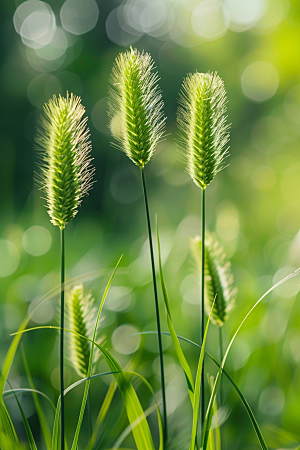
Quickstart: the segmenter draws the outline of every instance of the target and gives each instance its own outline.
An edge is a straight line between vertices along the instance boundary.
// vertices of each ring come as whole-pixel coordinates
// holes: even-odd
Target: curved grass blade
[[[42,432],[45,442],[47,450],[51,450],[51,435],[48,423],[42,407],[41,407],[38,395],[39,391],[36,391],[30,371],[26,357],[23,347],[22,352],[23,362],[25,369],[28,381],[30,386],[36,410],[40,423]],[[50,403],[55,411],[55,407],[49,398],[45,396]]]
[[[202,347],[200,353],[196,376],[194,396],[193,411],[193,416],[192,433],[190,445],[189,450],[198,450],[197,438],[198,418],[199,417],[200,401],[201,385],[202,373],[205,351],[205,347],[207,336],[209,326],[213,311],[215,300],[214,301],[211,308],[210,314],[208,318],[204,334],[202,343]]]
[[[87,375],[87,379],[91,376],[93,361],[94,348],[98,325],[103,307],[106,298],[115,274],[123,255],[122,255],[118,261],[108,282],[103,295],[99,308],[95,324],[93,333],[92,344],[90,352],[88,368]],[[85,384],[85,388],[82,401],[79,417],[77,424],[75,433],[72,445],[71,450],[76,450],[78,443],[79,435],[82,423],[85,407],[87,399],[89,387],[89,381]]]
[[[109,408],[113,399],[117,386],[117,385],[116,381],[112,381],[110,385],[107,392],[102,404],[97,418],[96,421],[93,432],[88,443],[86,450],[91,450],[94,448],[100,428],[107,414]]]
[[[59,396],[56,407],[54,421],[53,425],[52,438],[51,446],[52,450],[58,450],[59,446],[59,430],[60,414],[61,400],[60,396]]]
[[[16,394],[13,389],[12,389],[13,393],[19,408],[26,433],[28,439],[29,445],[31,450],[37,450],[37,449],[32,432],[26,417],[24,413],[23,409],[18,399]],[[9,382],[8,382],[11,387],[11,389],[12,387]]]
[[[188,387],[189,394],[192,405],[194,401],[194,383],[191,370],[189,366],[182,350],[174,328],[173,323],[171,317],[171,311],[168,294],[164,280],[161,258],[161,251],[159,235],[158,231],[157,218],[156,219],[156,227],[157,239],[159,262],[159,273],[162,292],[167,314],[167,323],[170,335],[171,336],[176,353],[177,357],[185,375]]]
[[[143,415],[143,410],[136,393],[131,383],[129,382],[128,377],[121,367],[109,352],[103,347],[91,339],[81,335],[72,330],[64,329],[64,331],[70,332],[90,341],[101,351],[106,361],[112,372],[117,372],[114,376],[123,397],[128,418],[130,423],[134,422],[134,420]],[[143,417],[139,424],[133,429],[133,434],[138,450],[154,450],[154,446],[153,441],[148,424],[145,417]],[[30,331],[41,329],[60,329],[60,327],[52,326],[41,326],[28,329],[17,333],[23,334]],[[57,450],[54,445],[53,450]]]
[[[233,336],[227,348],[222,361],[220,368],[216,377],[215,383],[213,389],[209,402],[205,419],[203,432],[202,437],[202,444],[203,450],[205,450],[207,446],[208,433],[210,428],[212,417],[212,405],[217,392],[218,387],[220,382],[221,374],[225,364],[228,354],[233,343],[236,337],[242,326],[248,317],[260,302],[271,292],[276,288],[288,280],[300,273],[300,267],[296,271],[281,280],[269,289],[254,305],[246,315],[240,324]],[[268,450],[265,441],[260,441],[261,445],[264,450]]]
[[[1,430],[2,426],[5,433],[5,435],[7,439],[12,445],[12,450],[19,442],[15,429],[9,414],[7,410],[4,402],[2,398],[1,400],[0,405],[0,432]]]
[[[222,373],[223,373],[232,385],[236,391],[239,397],[247,412],[255,432],[259,440],[260,444],[265,441],[262,434],[253,412],[251,408],[246,399],[234,381],[227,372],[223,369]],[[193,345],[200,349],[202,349],[200,345],[186,338],[179,336],[177,336],[178,339]],[[205,349],[205,353],[220,369],[221,365],[209,352],[208,352]],[[155,331],[146,331],[148,332],[137,333],[140,334],[153,334],[158,333]],[[164,335],[170,336],[170,333],[163,332]],[[267,447],[261,446],[263,450]]]
[[[32,393],[38,394],[44,397],[49,403],[54,411],[55,411],[55,407],[53,403],[49,397],[41,391],[37,390],[33,388],[17,388],[15,389],[7,390],[3,392],[3,398],[13,395],[15,394],[13,393],[29,393],[34,394]]]

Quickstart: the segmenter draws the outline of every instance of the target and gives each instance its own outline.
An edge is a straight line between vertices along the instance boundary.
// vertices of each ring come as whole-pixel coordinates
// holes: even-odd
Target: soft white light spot
[[[257,168],[256,168],[252,174],[252,182],[255,187],[259,190],[263,192],[271,191],[274,187],[276,182],[276,174],[275,172],[272,168],[268,166],[263,165]]]
[[[57,28],[54,36],[50,43],[45,46],[41,48],[36,50],[37,55],[46,60],[52,61],[60,57],[64,54],[68,47],[68,41],[64,31],[60,28]]]
[[[88,32],[94,28],[98,20],[99,14],[99,9],[95,0],[67,0],[63,5],[60,12],[61,23],[66,30],[76,35],[80,35]]]
[[[128,25],[124,18],[125,16],[124,9],[125,11],[126,6],[121,5],[111,11],[107,18],[106,23],[106,30],[108,38],[114,43],[121,46],[127,46],[134,43],[139,40],[143,33],[142,32],[138,32]]]
[[[230,22],[226,10],[221,2],[217,0],[205,0],[200,2],[193,12],[191,18],[193,27],[196,33],[205,38],[211,40],[217,39],[226,33]]]
[[[27,229],[24,233],[22,240],[22,244],[25,251],[29,254],[33,256],[40,256],[46,253],[50,249],[52,241],[51,235],[49,231],[45,228],[40,226],[34,226]]]
[[[267,100],[274,96],[277,90],[279,83],[279,76],[277,71],[274,65],[268,62],[262,61],[256,61],[247,66],[242,75],[241,80],[241,84],[243,92],[247,97],[254,101],[258,102],[262,102]]]
[[[228,10],[231,22],[230,28],[235,31],[244,31],[254,26],[262,16],[266,8],[266,0],[223,0]]]
[[[105,308],[114,311],[121,311],[125,310],[130,306],[131,300],[131,289],[128,288],[124,286],[114,286],[110,288],[109,300],[106,304]]]
[[[56,23],[54,14],[50,6],[44,2],[36,0],[29,0],[20,5],[15,12],[13,20],[16,31],[21,35],[23,43],[29,47],[37,49],[47,45],[52,39],[56,30]]]
[[[120,326],[113,332],[111,340],[112,340],[112,344],[114,348],[117,352],[121,354],[128,355],[133,353],[139,348],[141,340],[141,336],[132,336],[140,331],[138,328],[131,325],[125,324]]]
[[[20,258],[19,252],[17,246],[12,242],[8,240],[4,239],[0,239],[0,277],[5,277],[10,275],[15,272],[18,267]]]
[[[180,288],[180,292],[183,299],[186,303],[192,304],[194,305],[199,304],[200,300],[200,287],[199,280],[196,275],[190,274],[185,277],[181,283]]]

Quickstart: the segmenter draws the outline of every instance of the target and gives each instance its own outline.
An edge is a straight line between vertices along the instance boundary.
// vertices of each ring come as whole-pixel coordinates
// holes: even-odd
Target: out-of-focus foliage
[[[106,112],[108,79],[115,56],[132,45],[151,54],[157,66],[167,117],[167,137],[159,146],[145,170],[152,216],[158,213],[165,280],[168,288],[174,325],[179,334],[199,342],[199,283],[197,270],[189,249],[189,237],[200,233],[200,192],[190,179],[176,150],[176,105],[181,83],[187,73],[217,71],[223,80],[228,94],[228,123],[232,122],[229,165],[207,189],[207,228],[215,233],[231,263],[238,294],[235,309],[223,329],[226,342],[245,314],[264,291],[300,265],[300,162],[300,114],[299,41],[300,3],[296,0],[131,0],[124,1],[86,0],[19,1],[3,0],[0,5],[1,29],[0,87],[1,91],[0,152],[0,184],[1,198],[0,231],[0,359],[1,363],[11,339],[9,334],[17,330],[24,316],[34,307],[35,301],[59,284],[59,234],[49,222],[47,212],[32,179],[37,160],[34,144],[35,130],[42,106],[55,94],[66,95],[67,91],[81,96],[89,118],[97,183],[66,232],[67,279],[86,283],[98,303],[109,275],[106,269],[115,265],[122,252],[124,257],[107,300],[101,334],[106,334],[107,344],[123,367],[142,342],[140,336],[126,339],[137,332],[155,329],[150,267],[139,170],[123,154],[112,147]],[[296,446],[292,439],[299,440],[300,350],[300,280],[296,277],[270,295],[245,324],[230,353],[226,367],[245,395],[261,424],[265,424],[266,441],[274,448]],[[43,330],[25,334],[22,340],[36,387],[56,399],[58,394],[58,345],[56,331]],[[164,337],[168,404],[172,419],[171,434],[176,432],[177,421],[182,426],[183,411],[187,410],[186,434],[191,422],[186,388],[169,339]],[[227,447],[233,449],[256,449],[255,435],[236,396],[224,381],[230,415],[225,425]],[[137,370],[158,389],[159,370],[156,336],[147,336]],[[58,296],[54,295],[35,314],[31,325],[55,324]],[[65,397],[68,420],[67,436],[74,432],[82,391],[78,388]],[[100,405],[111,379],[91,382],[91,407]],[[14,388],[27,384],[21,358],[16,358],[9,379]],[[23,395],[22,405],[32,427],[37,421],[30,397]],[[14,398],[6,401],[19,433],[23,432]],[[208,337],[208,350],[216,356],[217,334],[212,327]],[[103,435],[104,446],[126,426],[120,418],[110,436]],[[188,355],[192,368],[196,369],[199,354],[191,347]],[[76,372],[66,367],[66,385],[76,380]],[[100,358],[99,372],[108,368]],[[214,373],[216,369],[207,362],[207,371]],[[277,427],[285,429],[286,433],[276,432]],[[148,408],[146,392],[143,407]]]

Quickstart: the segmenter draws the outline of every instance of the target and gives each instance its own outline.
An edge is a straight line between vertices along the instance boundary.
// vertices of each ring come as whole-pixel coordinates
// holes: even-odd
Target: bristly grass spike
[[[77,212],[83,196],[87,195],[92,186],[92,180],[95,168],[91,165],[92,158],[90,156],[91,146],[89,130],[86,125],[88,118],[83,118],[85,110],[81,103],[80,97],[67,93],[66,98],[54,95],[44,107],[44,114],[41,119],[41,127],[38,131],[36,141],[40,155],[40,173],[36,173],[36,180],[41,190],[45,193],[48,210],[52,223],[62,228],[73,219]]]
[[[144,51],[141,53],[137,50],[131,47],[129,51],[119,54],[115,61],[111,74],[109,90],[108,112],[110,129],[117,142],[114,145],[122,151],[138,166],[142,168],[148,163],[154,152],[159,141],[163,138],[165,130],[165,118],[163,112],[163,102],[161,92],[158,84],[159,78],[157,72],[154,72],[154,63],[150,55]]]

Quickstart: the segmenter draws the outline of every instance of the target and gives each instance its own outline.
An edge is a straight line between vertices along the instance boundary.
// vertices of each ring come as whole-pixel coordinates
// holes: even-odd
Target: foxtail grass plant
[[[227,261],[225,253],[217,240],[216,236],[212,233],[206,231],[204,267],[204,299],[205,311],[208,317],[213,304],[214,305],[212,313],[211,322],[217,326],[219,331],[219,353],[220,361],[223,361],[223,339],[222,330],[225,322],[228,318],[230,313],[235,306],[237,290],[234,286],[234,278],[231,269],[231,263]],[[195,238],[190,240],[192,251],[200,271],[202,273],[202,241],[200,236],[196,236]],[[220,406],[223,406],[223,384],[221,378],[220,385]],[[221,434],[222,450],[224,450],[225,446],[223,428]]]
[[[60,382],[61,404],[61,449],[64,450],[64,398],[63,394],[64,388],[64,331],[65,275],[65,240],[64,231],[66,226],[77,214],[79,205],[92,186],[92,180],[94,172],[90,157],[91,146],[87,124],[87,118],[84,118],[85,110],[81,103],[80,97],[67,93],[67,97],[55,96],[44,106],[44,113],[41,119],[41,126],[38,132],[36,140],[40,156],[39,171],[36,175],[36,181],[44,194],[51,223],[60,228],[61,240],[61,272],[60,335]]]
[[[158,85],[159,76],[154,70],[154,63],[150,55],[144,52],[141,53],[131,47],[129,51],[119,54],[113,66],[110,81],[108,111],[110,129],[116,141],[115,146],[122,151],[140,168],[146,213],[153,283],[158,339],[161,375],[161,381],[163,408],[164,436],[167,441],[167,415],[164,370],[160,320],[153,247],[150,217],[144,170],[145,166],[150,160],[159,141],[163,138],[165,130],[165,118],[163,112],[163,103],[160,89]]]
[[[179,147],[186,164],[186,169],[197,186],[202,189],[202,237],[201,256],[202,260],[201,283],[201,343],[203,342],[204,332],[204,270],[205,264],[204,260],[205,248],[205,190],[212,181],[217,173],[224,168],[224,160],[228,154],[229,127],[226,123],[226,93],[223,80],[215,73],[197,73],[187,75],[183,82],[179,97],[177,120],[179,131]],[[202,374],[201,413],[202,426],[204,421],[205,407],[204,384],[205,378],[203,369]]]

